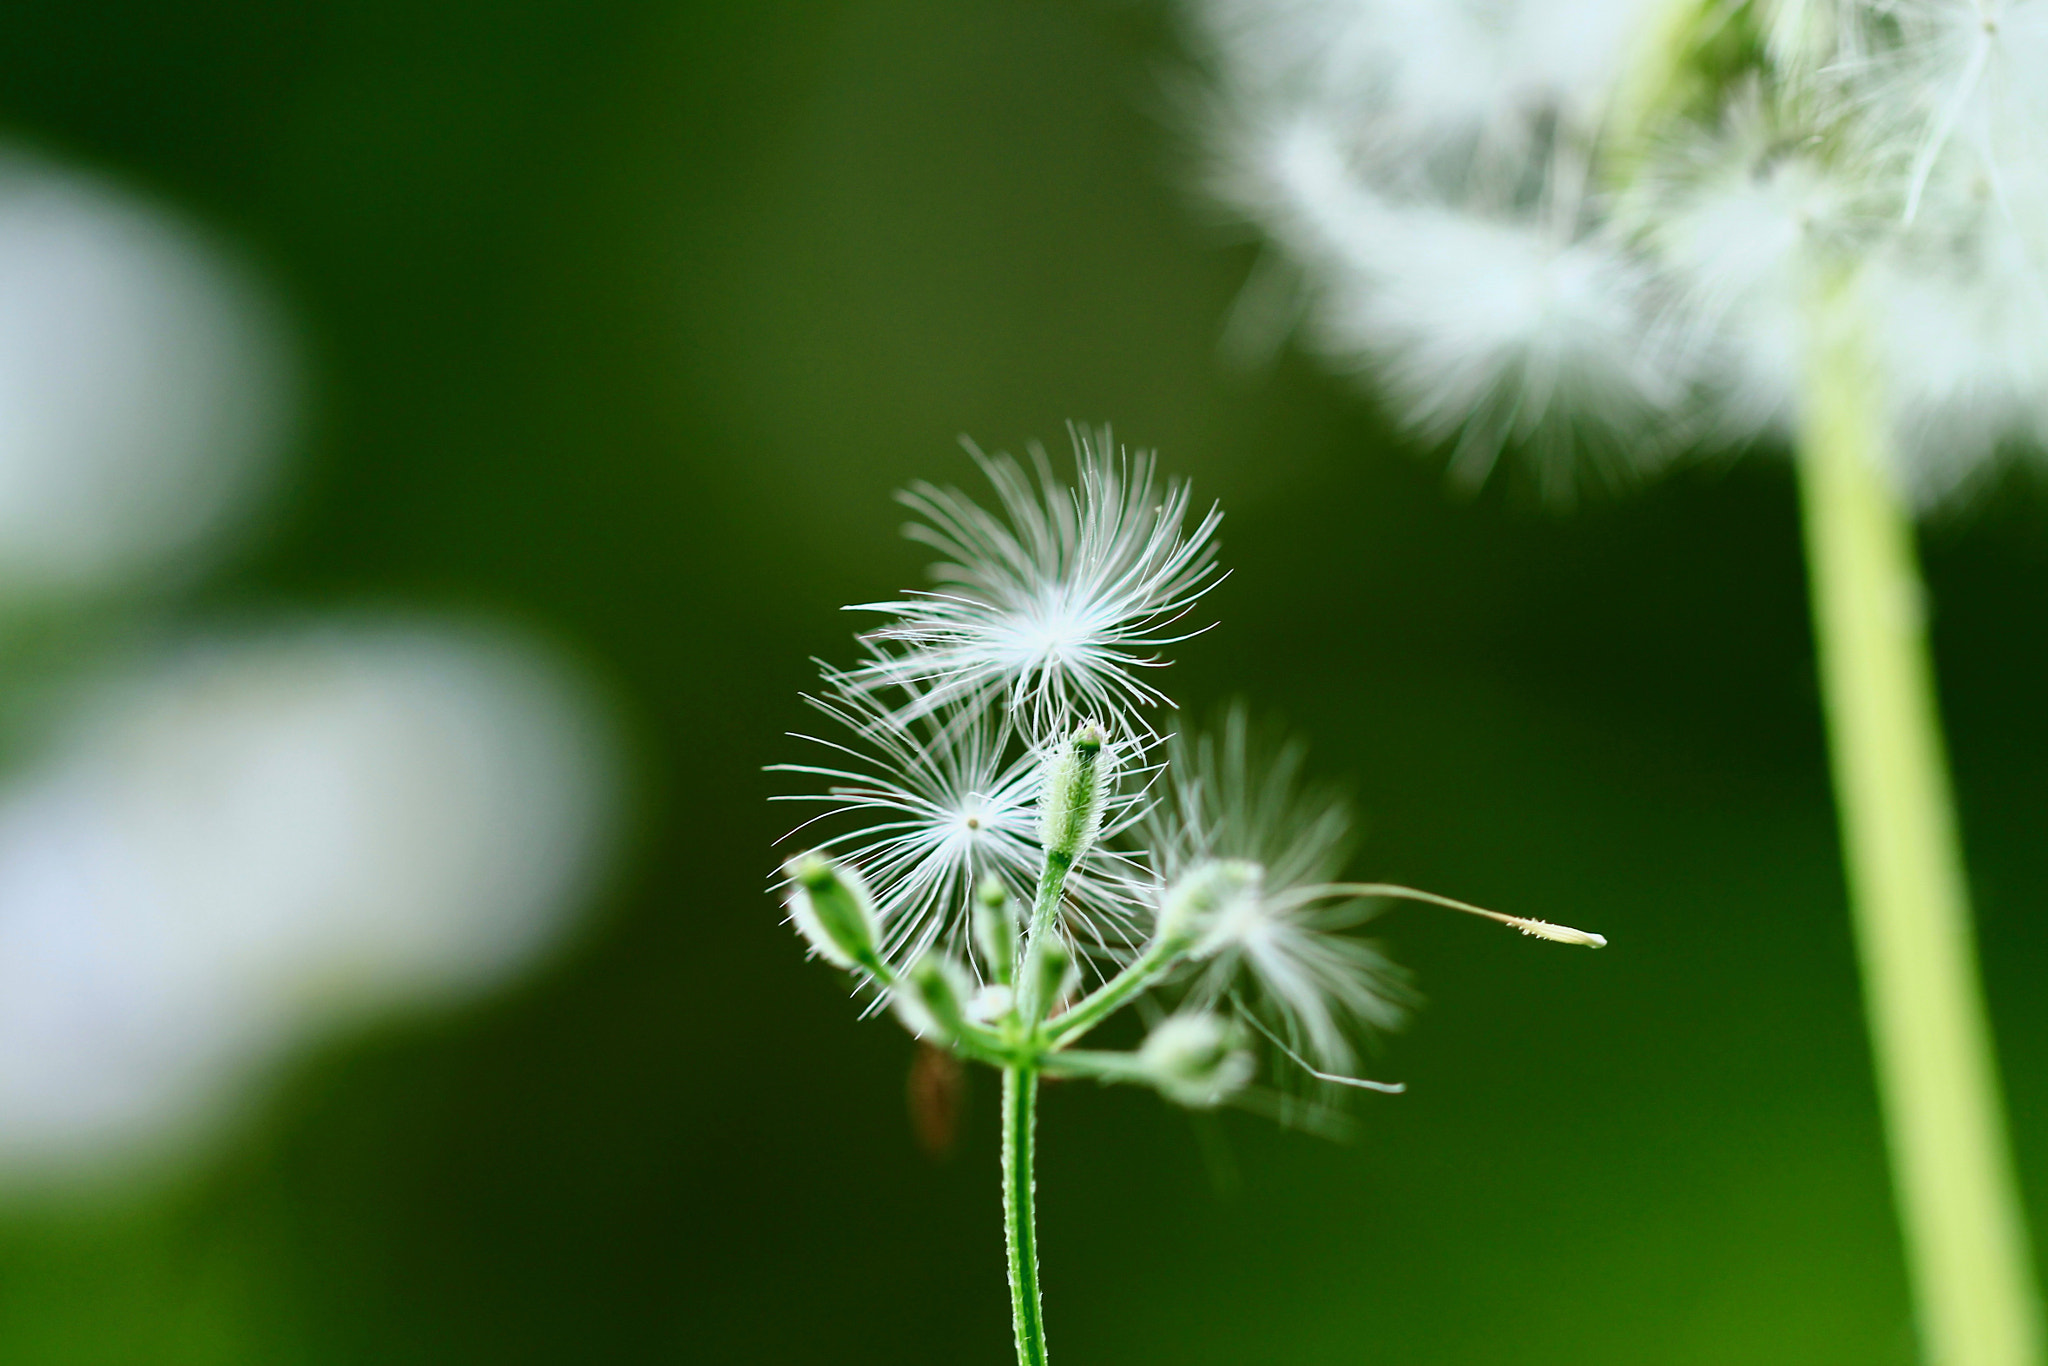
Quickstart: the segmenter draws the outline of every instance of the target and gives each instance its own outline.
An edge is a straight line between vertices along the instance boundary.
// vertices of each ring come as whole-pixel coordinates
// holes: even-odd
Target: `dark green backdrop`
[[[1172,687],[1195,710],[1242,692],[1313,736],[1316,769],[1353,785],[1370,825],[1356,870],[1607,932],[1609,951],[1578,954],[1411,910],[1384,928],[1431,1002],[1374,1065],[1411,1093],[1360,1099],[1361,1137],[1339,1146],[1228,1114],[1206,1131],[1144,1094],[1060,1088],[1045,1103],[1041,1215],[1051,1342],[1063,1363],[1907,1363],[1912,1348],[1827,803],[1789,480],[1771,451],[1556,516],[1504,483],[1465,501],[1360,398],[1296,357],[1249,376],[1219,363],[1214,339],[1252,252],[1199,204],[1174,113],[1174,33],[1158,6],[1053,0],[865,4],[16,0],[0,12],[0,122],[15,133],[141,182],[241,237],[282,282],[317,356],[316,404],[291,498],[194,611],[371,600],[486,607],[532,622],[591,661],[623,701],[641,789],[627,857],[575,947],[517,990],[456,1016],[398,1023],[307,1058],[202,1172],[139,1200],[0,1216],[0,1358],[12,1363],[1002,1362],[1008,1352],[988,1079],[951,1163],[920,1157],[903,1114],[908,1042],[891,1023],[856,1024],[831,974],[805,961],[763,890],[781,815],[764,803],[812,654],[848,655],[838,606],[916,582],[888,492],[909,477],[971,478],[956,432],[998,447],[1107,419],[1227,504],[1223,629],[1187,648]],[[2048,603],[2048,514],[2019,488],[1930,537],[1938,645],[2024,1178],[2048,1228],[2048,853],[2042,622]]]

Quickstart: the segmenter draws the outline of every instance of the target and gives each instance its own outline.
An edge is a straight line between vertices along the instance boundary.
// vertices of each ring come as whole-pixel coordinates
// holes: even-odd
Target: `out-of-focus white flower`
[[[165,210],[92,177],[0,148],[0,583],[10,597],[60,596],[161,580],[246,511],[266,481],[289,424],[294,368],[279,318],[252,277],[218,247]]]
[[[903,710],[912,716],[955,703],[972,707],[985,697],[1005,700],[1016,724],[1040,741],[1087,715],[1131,732],[1150,728],[1142,714],[1168,700],[1139,675],[1164,663],[1157,651],[1189,635],[1183,619],[1214,580],[1216,509],[1185,530],[1191,495],[1186,483],[1158,484],[1151,452],[1120,453],[1106,428],[1097,434],[1074,430],[1077,474],[1073,487],[1057,481],[1042,450],[1032,449],[1038,486],[1012,458],[971,450],[996,489],[1005,518],[993,515],[957,491],[916,483],[902,497],[922,518],[905,531],[947,557],[931,571],[940,588],[904,599],[858,605],[848,610],[882,612],[894,619],[867,637],[880,652],[848,676],[865,689],[904,689]]]
[[[1565,453],[1596,454],[1604,468],[1644,470],[1705,435],[1732,442],[1788,426],[1805,366],[1808,317],[1820,292],[1853,309],[1884,381],[1894,483],[1923,506],[1971,486],[2015,440],[2048,436],[2048,4],[2038,0],[1653,0],[1193,0],[1198,35],[1217,75],[1218,190],[1260,224],[1304,274],[1321,347],[1381,384],[1424,436],[1459,434],[1458,472],[1482,475],[1503,444],[1532,447],[1547,487],[1562,489]]]
[[[45,756],[0,786],[0,1178],[78,1168],[189,1137],[293,1042],[378,1008],[459,998],[494,981],[556,939],[594,867],[613,791],[605,729],[582,687],[533,648],[494,633],[398,622],[359,622],[220,638],[187,645],[103,689],[70,719]]]

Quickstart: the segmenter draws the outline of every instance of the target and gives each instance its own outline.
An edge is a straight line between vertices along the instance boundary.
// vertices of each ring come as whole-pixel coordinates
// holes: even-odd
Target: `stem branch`
[[[1078,1003],[1049,1022],[1046,1033],[1056,1048],[1076,1040],[1152,984],[1187,948],[1186,942],[1157,939],[1137,959]]]

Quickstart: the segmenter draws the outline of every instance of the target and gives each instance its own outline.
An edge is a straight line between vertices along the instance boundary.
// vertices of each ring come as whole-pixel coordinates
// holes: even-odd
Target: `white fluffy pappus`
[[[848,732],[844,737],[798,735],[830,752],[828,762],[772,764],[769,770],[827,780],[825,792],[780,794],[772,800],[818,806],[819,812],[789,833],[861,870],[874,896],[883,959],[900,971],[936,950],[974,962],[985,981],[991,965],[980,963],[969,925],[972,894],[985,878],[996,877],[1027,905],[1042,861],[1039,800],[1049,752],[1026,742],[991,705],[892,708],[841,671],[826,670],[824,691],[805,700]],[[1109,767],[1118,772],[1103,804],[1099,837],[1068,876],[1066,929],[1085,956],[1127,961],[1143,937],[1129,857],[1108,846],[1144,814],[1151,769],[1136,741],[1111,741]]]
[[[1399,1025],[1412,998],[1403,973],[1373,944],[1348,933],[1375,913],[1375,903],[1332,888],[1349,851],[1352,824],[1346,803],[1333,794],[1306,787],[1300,779],[1305,750],[1293,743],[1259,754],[1245,712],[1236,708],[1213,734],[1170,742],[1162,796],[1140,829],[1161,891],[1207,860],[1234,860],[1258,866],[1261,877],[1244,882],[1203,927],[1187,997],[1194,1007],[1242,1009],[1260,1032],[1322,1072],[1345,1073],[1355,1064],[1359,1036]]]
[[[1184,482],[1159,483],[1153,453],[1118,451],[1107,428],[1095,433],[1073,429],[1077,475],[1072,486],[1058,481],[1042,449],[1031,450],[1036,481],[1011,457],[970,450],[997,492],[1003,515],[993,514],[956,490],[915,483],[901,498],[920,518],[905,533],[946,556],[931,572],[939,587],[898,600],[858,604],[847,610],[882,613],[891,620],[864,637],[876,653],[847,675],[861,689],[900,692],[906,715],[993,697],[1006,705],[1016,723],[1040,741],[1081,716],[1095,716],[1115,731],[1150,732],[1146,711],[1171,703],[1143,675],[1165,663],[1158,651],[1193,634],[1186,616],[1216,579],[1214,534],[1222,516],[1214,507],[1188,528],[1192,492]]]
[[[1669,296],[1672,325],[1685,331],[1681,349],[1693,357],[1717,395],[1715,423],[1721,436],[1737,441],[1790,423],[1804,367],[1804,315],[1817,269],[1885,224],[1887,205],[1873,200],[1868,185],[1840,172],[1814,151],[1785,142],[1766,93],[1752,84],[1725,108],[1719,128],[1697,133],[1655,160],[1616,207],[1620,229],[1642,247],[1645,273],[1656,272]]]
[[[1909,223],[1919,213],[1946,161],[1965,177],[1981,177],[1997,198],[2017,179],[2038,178],[2048,144],[2048,7],[2039,0],[1887,0],[1882,5],[1865,0],[1858,7],[1864,26],[1884,29],[1873,50],[1845,54],[1837,60],[1838,77],[1861,106],[1860,115],[1883,129],[1907,157],[1904,215]]]
[[[1596,121],[1611,76],[1643,36],[1655,10],[1632,0],[1236,0],[1200,0],[1191,8],[1200,45],[1222,56],[1227,79],[1244,94],[1312,103],[1372,120],[1412,150],[1479,143],[1495,147],[1527,147],[1532,113],[1558,113],[1571,123]]]
[[[1620,437],[1639,439],[1651,414],[1676,410],[1689,394],[1696,361],[1660,323],[1651,273],[1613,240],[1589,231],[1573,202],[1507,206],[1493,211],[1419,195],[1401,199],[1373,187],[1362,165],[1316,124],[1304,119],[1276,132],[1266,160],[1272,175],[1256,208],[1322,287],[1313,313],[1319,347],[1339,362],[1374,376],[1392,393],[1408,423],[1432,442],[1460,435],[1453,473],[1468,484],[1483,481],[1503,444],[1524,444],[1545,455],[1538,467],[1549,492],[1569,492],[1574,445],[1605,454],[1619,442],[1597,438],[1575,442],[1569,427],[1591,421]],[[1639,444],[1627,458],[1640,465],[1647,453]]]
[[[1219,194],[1267,232],[1308,280],[1317,343],[1342,367],[1369,374],[1422,435],[1459,442],[1453,468],[1470,478],[1503,446],[1527,447],[1551,489],[1568,458],[1601,471],[1660,468],[1678,447],[1787,434],[1796,408],[1814,298],[1848,272],[1874,356],[1890,416],[1894,483],[1921,507],[1982,484],[2002,451],[2042,441],[2048,389],[2048,197],[2048,5],[2039,0],[1784,0],[1765,7],[1668,3],[1622,7],[1539,0],[1480,7],[1446,3],[1426,23],[1404,25],[1407,3],[1211,0],[1191,6],[1216,77]],[[1693,67],[1696,41],[1718,54]]]

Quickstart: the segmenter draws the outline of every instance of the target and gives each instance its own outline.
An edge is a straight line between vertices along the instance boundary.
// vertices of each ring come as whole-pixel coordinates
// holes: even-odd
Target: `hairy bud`
[[[1234,1029],[1219,1017],[1204,1012],[1171,1015],[1149,1034],[1136,1056],[1144,1076],[1166,1099],[1191,1108],[1213,1108],[1237,1093],[1250,1081],[1256,1066],[1252,1054],[1240,1047]]]
[[[1208,937],[1247,901],[1256,901],[1262,889],[1264,868],[1256,862],[1238,859],[1209,860],[1195,866],[1169,887],[1162,899],[1157,929],[1159,939],[1172,943],[1192,945]]]
[[[1069,948],[1057,936],[1049,935],[1034,955],[1037,995],[1035,999],[1041,1011],[1057,1008],[1058,1004],[1073,991],[1079,980],[1079,969]]]
[[[787,903],[790,920],[819,955],[843,969],[875,963],[876,920],[872,898],[857,868],[838,864],[814,851],[788,861],[783,870],[791,885]]]
[[[1099,832],[1107,794],[1110,760],[1102,727],[1092,722],[1084,722],[1049,755],[1044,764],[1040,808],[1041,839],[1048,863],[1069,868],[1091,847]]]
[[[993,981],[1002,985],[1012,982],[1017,955],[1019,932],[1019,908],[1009,891],[999,879],[990,878],[983,881],[977,891],[973,911],[973,930],[976,946]]]
[[[962,965],[944,954],[930,954],[919,962],[891,994],[891,1006],[900,1021],[918,1038],[942,1045],[959,1036],[965,1016],[964,1003],[973,991],[972,979]]]

